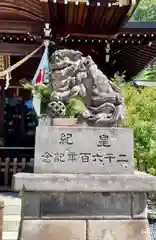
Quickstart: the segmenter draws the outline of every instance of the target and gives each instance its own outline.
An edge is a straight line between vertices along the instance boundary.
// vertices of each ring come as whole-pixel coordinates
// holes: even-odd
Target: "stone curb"
[[[24,187],[25,191],[29,191],[52,192],[52,191],[59,192],[71,192],[69,191],[76,192],[145,192],[156,191],[156,177],[140,172],[135,172],[135,174],[128,175],[115,175],[81,174],[40,174],[32,173],[34,174],[24,173],[18,173],[13,176],[13,189],[16,191],[21,191]]]

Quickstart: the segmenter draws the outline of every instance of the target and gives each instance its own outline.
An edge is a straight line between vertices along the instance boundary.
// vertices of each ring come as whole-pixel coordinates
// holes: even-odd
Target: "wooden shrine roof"
[[[154,21],[144,21],[138,22],[140,21],[136,21],[132,22],[130,21],[128,22],[119,29],[119,33],[130,34],[130,33],[133,34],[148,34],[148,35],[152,33],[156,33],[156,22]]]
[[[152,59],[156,57],[156,41],[153,41],[148,44],[149,45],[133,46],[126,46],[121,49],[116,55],[116,61],[118,65],[122,70],[126,70],[128,76],[133,76],[135,75],[145,67]]]
[[[43,17],[42,8],[39,0],[19,0],[21,1],[13,0],[2,0],[4,1],[0,1],[0,19],[3,20],[25,20],[36,20],[43,21]]]
[[[150,22],[129,22],[120,29],[118,34],[118,38],[120,38],[120,47],[118,47],[116,57],[115,55],[116,61],[117,63],[120,68],[127,71],[127,73],[130,77],[133,76],[143,69],[152,59],[156,57],[156,22],[148,21]]]
[[[24,33],[29,32],[32,34],[39,35],[43,35],[44,22],[50,21],[49,20],[48,7],[47,3],[48,2],[44,3],[44,0],[2,0],[4,1],[0,1],[0,32],[3,33]]]
[[[133,5],[131,0],[121,0],[117,1],[113,0],[103,0],[99,1],[93,0],[87,1],[89,0],[63,0],[65,1],[59,0],[50,0],[49,8],[50,12],[50,20],[52,27],[53,31],[56,35],[79,34],[100,34],[105,35],[103,34],[111,35],[118,32],[118,30],[124,22],[128,20],[132,10],[132,5]]]

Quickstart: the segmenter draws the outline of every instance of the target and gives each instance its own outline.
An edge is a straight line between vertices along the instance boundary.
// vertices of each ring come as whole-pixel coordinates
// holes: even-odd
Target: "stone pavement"
[[[17,240],[18,236],[19,229],[20,223],[21,204],[21,200],[19,196],[19,194],[8,192],[4,192],[6,193],[1,192],[0,195],[0,201],[4,201],[4,207],[3,226],[3,239],[1,240]]]

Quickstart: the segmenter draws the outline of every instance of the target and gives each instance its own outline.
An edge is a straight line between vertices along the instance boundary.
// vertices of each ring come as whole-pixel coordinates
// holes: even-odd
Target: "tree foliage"
[[[131,19],[131,21],[155,21],[156,19],[156,1],[154,0],[141,0],[133,15]]]
[[[156,82],[156,62],[151,63],[153,64],[149,64],[149,66],[148,66],[135,77],[135,80],[140,81],[145,81]]]
[[[126,108],[126,115],[125,120],[123,124],[124,127],[132,128],[134,132],[134,159],[135,165],[138,170],[144,170],[151,174],[156,175],[156,87],[137,88],[132,86],[129,84],[123,84],[121,87],[123,92]]]

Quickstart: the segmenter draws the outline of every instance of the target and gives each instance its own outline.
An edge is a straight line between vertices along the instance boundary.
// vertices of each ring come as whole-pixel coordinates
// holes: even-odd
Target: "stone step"
[[[14,232],[13,231],[9,232],[3,232],[2,239],[3,240],[17,240],[18,236],[18,232]]]
[[[18,193],[6,192],[1,192],[0,195],[0,201],[3,201],[4,203],[3,216],[3,235],[2,240],[17,240],[20,223],[21,205],[21,199],[19,194]]]
[[[15,232],[17,231],[18,233],[20,222],[20,215],[4,215],[3,220],[3,231],[6,232]]]
[[[3,211],[4,215],[20,215],[21,213],[21,206],[19,205],[6,205],[6,203]]]
[[[13,205],[14,206],[21,206],[21,199],[7,198],[0,198],[0,201],[3,201],[5,206]]]

